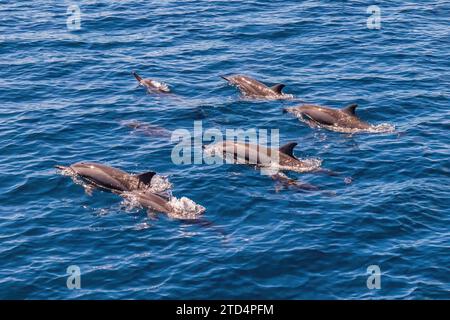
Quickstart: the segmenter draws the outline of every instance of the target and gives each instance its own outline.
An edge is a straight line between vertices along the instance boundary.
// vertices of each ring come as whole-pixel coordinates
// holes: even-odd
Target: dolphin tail
[[[132,73],[138,82],[141,82],[142,78],[135,72],[133,71]]]

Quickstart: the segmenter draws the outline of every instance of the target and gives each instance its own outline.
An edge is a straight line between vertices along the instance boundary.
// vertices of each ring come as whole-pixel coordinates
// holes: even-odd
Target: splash
[[[170,199],[169,203],[174,210],[170,213],[169,212],[169,217],[179,219],[196,219],[202,214],[206,211],[205,207],[201,206],[190,199],[186,197],[182,197],[179,199],[175,197]]]
[[[282,170],[292,171],[300,173],[310,172],[318,170],[321,166],[322,164],[322,160],[318,158],[310,158],[304,159],[300,158],[298,159],[301,163],[302,164],[299,166],[284,166],[276,164],[272,164],[269,168],[273,170]]]
[[[170,90],[167,84],[165,83],[154,80],[151,80],[152,85],[156,88],[161,91],[167,92],[171,91]]]
[[[328,125],[321,124],[315,121],[310,120],[309,118],[305,118],[302,114],[293,110],[289,111],[294,114],[300,121],[305,123],[309,126],[313,128],[323,128],[332,131],[342,133],[354,134],[359,133],[391,133],[395,132],[395,126],[391,124],[387,123],[383,123],[375,125],[370,125],[370,127],[365,129],[353,128],[348,128],[336,126]]]
[[[293,187],[299,190],[312,191],[317,191],[320,189],[317,186],[297,180],[289,177],[285,174],[281,172],[280,172],[276,174],[271,177],[276,181],[277,181],[277,185],[275,187],[275,191],[278,192],[280,191],[282,187],[287,188],[291,188]]]
[[[169,191],[172,187],[172,183],[169,180],[167,176],[154,175],[151,181],[150,187],[146,190],[153,193],[161,193]]]
[[[276,94],[264,96],[265,95],[253,95],[245,93],[241,93],[241,96],[243,100],[247,100],[251,101],[256,100],[264,101],[271,100],[290,100],[294,99],[294,95],[292,94],[286,94],[278,95]]]
[[[322,127],[331,131],[342,133],[356,134],[357,133],[391,133],[395,132],[395,126],[391,124],[385,123],[380,123],[382,124],[374,125],[370,125],[370,127],[366,129],[348,128],[340,127],[336,126],[322,125],[317,125],[318,127]]]
[[[96,188],[90,184],[86,182],[82,179],[69,167],[58,167],[57,169],[57,173],[61,174],[61,175],[70,177],[73,181],[74,183],[83,187],[86,194],[90,196],[92,195],[93,191]]]
[[[121,202],[121,206],[125,212],[130,213],[134,211],[136,209],[141,209],[143,208],[138,199],[137,195],[132,192],[125,192],[120,195],[124,198]]]
[[[69,167],[66,167],[58,166],[56,167],[57,173],[58,173],[64,176],[75,177],[77,176],[75,172]]]
[[[159,126],[138,121],[139,120],[126,120],[120,122],[120,125],[134,130],[135,132],[143,134],[148,136],[165,137],[170,137],[171,135],[171,131]]]

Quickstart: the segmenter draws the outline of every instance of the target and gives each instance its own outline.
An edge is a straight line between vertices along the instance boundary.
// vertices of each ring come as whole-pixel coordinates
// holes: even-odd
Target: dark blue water
[[[403,1],[377,2],[381,9],[381,30],[367,29],[369,1],[73,1],[81,7],[81,30],[69,31],[66,25],[68,1],[0,1],[0,298],[30,299],[45,298],[67,299],[256,298],[321,299],[450,298],[449,159],[450,99],[450,1]],[[323,167],[340,173],[339,177],[320,174],[294,174],[290,176],[320,187],[321,191],[278,190],[275,181],[246,166],[173,165],[171,158],[172,145],[167,137],[135,131],[123,125],[123,121],[138,121],[170,130],[193,128],[194,120],[203,120],[203,128],[279,128],[281,142],[297,141],[296,155],[323,159]],[[153,170],[170,178],[175,196],[185,196],[207,208],[201,224],[161,216],[148,217],[145,210],[126,208],[119,196],[97,190],[90,196],[70,179],[57,174],[54,165],[65,165],[84,160],[102,162],[134,173]],[[304,101],[336,107],[358,102],[358,116],[371,123],[395,125],[395,133],[351,135],[310,128],[280,110],[299,103],[294,101],[242,101],[235,89],[225,84],[219,74],[245,73],[268,83],[285,82],[286,90]],[[131,70],[167,82],[174,91],[174,95],[150,95],[136,85]],[[66,268],[72,264],[81,268],[81,290],[68,290]],[[381,270],[381,289],[369,290],[366,285],[368,265],[378,265]]]

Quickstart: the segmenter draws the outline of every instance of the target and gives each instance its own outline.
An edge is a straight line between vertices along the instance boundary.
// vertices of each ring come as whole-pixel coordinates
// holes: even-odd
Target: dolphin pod
[[[288,112],[295,115],[312,127],[321,126],[330,130],[345,132],[346,129],[353,129],[362,132],[371,132],[375,133],[374,126],[358,118],[355,112],[357,105],[352,104],[340,110],[312,104],[305,104],[300,106],[284,108],[283,112]],[[293,94],[287,94],[282,91],[285,85],[281,83],[276,84],[270,87],[261,82],[246,75],[238,74],[233,75],[220,76],[231,85],[235,86],[241,93],[244,97],[258,99],[277,100],[294,98]],[[166,84],[150,79],[144,79],[135,72],[132,72],[140,85],[146,87],[149,92],[155,91],[166,93],[171,92]],[[384,129],[377,132],[387,132],[392,131],[392,127],[387,126]]]
[[[361,132],[371,132],[375,133],[374,126],[358,118],[355,112],[357,105],[352,104],[340,110],[312,104],[305,104],[300,106],[284,108],[283,112],[288,112],[295,115],[312,127],[321,126],[327,129],[340,132],[348,132],[345,130],[353,130]],[[244,97],[257,99],[278,100],[295,98],[292,94],[287,94],[282,91],[285,85],[281,83],[276,84],[270,87],[259,81],[248,76],[240,74],[234,74],[236,75],[220,76],[231,85],[235,86],[241,93]],[[140,84],[148,89],[149,92],[155,91],[167,93],[170,91],[167,85],[151,79],[142,79],[135,71],[133,74]],[[378,132],[385,132],[392,131],[390,126],[385,126],[384,130],[379,130]]]
[[[79,162],[68,167],[56,166],[60,170],[69,172],[87,182],[92,186],[118,194],[125,198],[132,198],[142,206],[151,210],[169,214],[175,212],[180,205],[182,209],[187,205],[192,205],[193,211],[188,211],[191,215],[205,212],[205,208],[184,197],[179,199],[152,189],[153,185],[152,180],[157,173],[151,171],[134,175],[113,167],[93,162]],[[242,164],[253,165],[260,169],[276,170],[271,176],[283,186],[294,186],[300,189],[315,190],[320,190],[312,185],[299,182],[284,175],[283,171],[291,171],[299,173],[312,172],[323,172],[333,175],[332,171],[321,168],[321,159],[299,159],[292,153],[297,143],[291,142],[279,148],[268,148],[258,145],[243,142],[231,141],[225,141],[204,146],[205,153],[217,154],[227,160],[231,159],[236,164]],[[353,104],[341,109],[336,109],[310,104],[305,104],[299,106],[284,108],[283,111],[294,114],[312,127],[320,126],[330,130],[339,131],[335,128],[373,132],[369,130],[372,126],[358,117],[355,112],[357,105]],[[220,76],[231,85],[236,86],[244,97],[269,100],[292,99],[294,95],[283,93],[284,84],[279,83],[270,87],[259,81],[248,76],[237,74],[238,75]],[[172,92],[165,83],[139,76],[136,72],[132,73],[140,85],[146,88],[148,92],[167,93]],[[169,134],[165,129],[132,120],[123,124],[133,129],[140,130],[149,135]]]

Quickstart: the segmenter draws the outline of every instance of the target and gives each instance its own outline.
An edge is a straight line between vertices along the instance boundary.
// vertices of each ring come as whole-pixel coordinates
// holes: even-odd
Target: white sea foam
[[[355,134],[356,133],[391,133],[395,132],[395,128],[396,127],[391,124],[386,123],[383,123],[375,125],[370,125],[370,127],[366,129],[347,128],[343,127],[336,126],[320,125],[317,126],[322,127],[332,131],[343,133]]]
[[[153,193],[160,193],[165,192],[171,189],[172,188],[172,184],[169,180],[167,176],[154,175],[151,181],[150,187],[147,190]]]
[[[179,199],[175,197],[172,197],[169,202],[173,210],[169,215],[170,217],[178,219],[196,219],[206,211],[205,207],[201,206],[190,199],[186,197],[182,197]]]
[[[283,170],[287,170],[299,172],[308,172],[313,171],[319,168],[322,164],[322,160],[318,158],[304,158],[306,159],[299,158],[298,160],[302,162],[302,166],[283,166],[277,163],[272,162],[266,165],[259,165],[256,167],[266,168],[268,172],[273,171]],[[204,151],[205,155],[212,157],[216,155],[226,159],[226,158],[223,154],[223,146],[219,144],[211,144],[206,146]],[[233,158],[231,159],[233,164],[247,164],[247,161],[243,158],[237,157],[237,159]]]
[[[186,197],[182,197],[179,199],[175,197],[171,197],[168,202],[172,210],[168,214],[169,217],[176,219],[196,219],[203,214],[206,210],[204,207],[196,203],[190,199]],[[143,207],[139,201],[139,197],[135,193],[131,192],[122,192],[123,200],[121,203],[125,210],[125,211],[130,212],[134,209]]]

